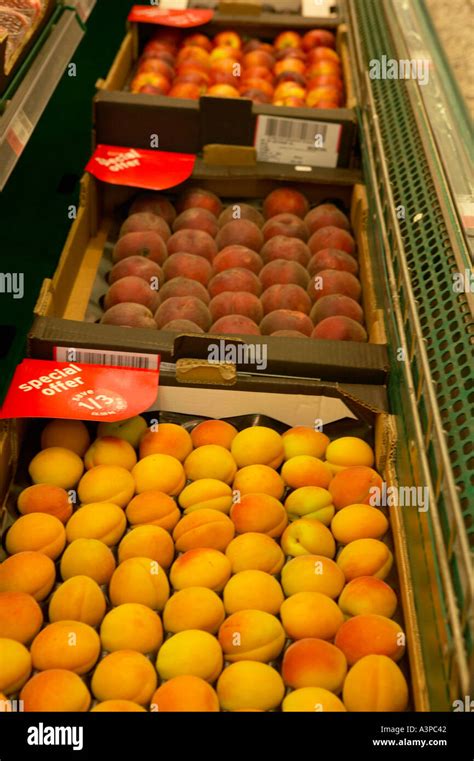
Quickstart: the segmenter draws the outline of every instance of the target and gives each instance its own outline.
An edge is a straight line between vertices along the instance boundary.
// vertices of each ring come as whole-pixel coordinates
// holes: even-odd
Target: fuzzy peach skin
[[[248,465],[260,464],[267,465],[273,468],[278,468],[283,461],[284,455],[283,445],[281,436],[274,430],[264,426],[253,426],[240,431],[233,440],[231,446],[231,451],[236,463],[240,469]]]
[[[307,687],[320,687],[337,694],[341,691],[347,671],[347,665],[345,655],[336,646],[321,639],[313,638],[306,638],[293,643],[285,652],[282,664],[282,676],[286,685],[297,689]]]
[[[62,447],[70,450],[76,453],[79,457],[83,457],[90,443],[90,438],[88,430],[86,426],[82,421],[74,420],[64,420],[60,419],[50,421],[44,428],[41,435],[41,449],[46,449],[52,447]]]
[[[163,613],[163,624],[166,631],[172,633],[193,629],[198,629],[215,635],[225,618],[225,611],[223,603],[219,596],[209,588],[196,586],[186,588],[174,593],[166,603]]]
[[[349,712],[404,712],[408,705],[408,686],[402,672],[392,659],[384,655],[369,655],[360,659],[350,670],[346,678],[343,689],[343,702]]]
[[[277,471],[266,465],[256,464],[246,466],[237,471],[233,484],[234,492],[238,492],[242,495],[254,493],[262,493],[267,494],[279,500],[283,496],[285,488],[285,483]]]
[[[278,657],[282,650],[285,642],[285,632],[279,620],[274,616],[260,610],[247,609],[239,611],[229,616],[220,627],[218,637],[226,661],[231,662],[246,660],[253,660],[261,662],[269,662]]]
[[[184,463],[184,469],[186,474],[186,478],[192,481],[196,481],[202,479],[215,479],[223,482],[229,485],[233,481],[237,468],[234,458],[227,449],[218,445],[204,445],[194,450],[186,459]]]
[[[130,501],[126,509],[126,515],[129,522],[132,526],[151,525],[158,526],[168,531],[172,530],[180,519],[181,515],[180,511],[172,497],[159,490],[152,489],[136,496]]]
[[[32,596],[38,601],[44,600],[48,595],[54,584],[56,573],[53,561],[43,553],[26,551],[18,553],[7,558],[0,566],[0,592],[23,592]]]
[[[32,660],[29,652],[24,645],[12,639],[0,638],[0,690],[7,695],[10,695],[17,692],[27,680],[31,673],[32,667]]]
[[[190,433],[194,448],[210,444],[218,445],[230,450],[232,442],[238,432],[234,426],[223,420],[207,420],[198,424]]]
[[[260,610],[277,616],[285,598],[280,584],[271,574],[256,570],[246,570],[237,573],[230,578],[225,587],[223,593],[224,606],[227,614],[231,614],[248,609]]]
[[[59,519],[46,513],[32,513],[23,516],[16,520],[6,534],[5,544],[7,551],[11,554],[27,551],[40,552],[54,560],[58,558],[66,545],[66,533],[63,525]]]
[[[193,449],[193,443],[190,434],[181,426],[170,423],[159,423],[157,431],[150,430],[143,435],[140,442],[139,449],[140,459],[153,454],[166,454],[174,457],[183,462]]]
[[[104,617],[106,609],[106,600],[102,591],[97,583],[92,579],[86,576],[74,576],[61,584],[55,591],[50,600],[48,614],[51,623],[63,620],[71,620],[78,621],[93,627],[98,626]]]
[[[142,525],[134,528],[125,535],[121,541],[118,548],[118,557],[119,563],[133,557],[146,557],[156,561],[162,567],[166,569],[170,566],[174,558],[174,544],[169,532],[160,526],[152,525]]]
[[[119,650],[133,650],[144,654],[157,652],[163,641],[163,628],[159,615],[148,607],[138,603],[126,603],[116,607],[109,611],[103,620],[100,629],[100,638],[102,646],[106,651],[113,652]]]
[[[181,519],[173,530],[173,537],[177,552],[184,552],[188,550],[209,547],[223,552],[235,535],[235,526],[228,516],[218,510],[202,509],[193,512]]]
[[[332,475],[329,469],[321,459],[305,455],[300,455],[287,460],[284,464],[281,470],[282,477],[287,486],[296,489],[307,486],[314,486],[327,489],[332,479]]]
[[[115,559],[109,547],[99,540],[82,538],[76,540],[69,545],[64,552],[60,564],[61,579],[66,580],[74,576],[82,575],[90,577],[100,585],[108,583],[115,569]]]
[[[281,606],[280,617],[288,637],[294,640],[309,638],[316,638],[326,640],[332,640],[343,623],[344,617],[342,612],[334,600],[323,594],[316,592],[301,592],[293,595],[285,600]]]
[[[281,583],[286,596],[288,597],[299,592],[318,592],[334,599],[340,594],[345,582],[344,574],[337,564],[332,560],[320,555],[300,555],[286,563],[281,572]]]
[[[285,561],[285,557],[281,548],[275,540],[265,534],[253,532],[248,532],[233,539],[226,549],[226,556],[230,559],[232,573],[236,574],[241,571],[252,570],[257,570],[276,575],[281,571]]]
[[[115,546],[120,540],[125,532],[127,523],[123,509],[116,504],[103,502],[84,505],[73,513],[66,526],[66,535],[69,543],[80,538],[89,538],[98,539],[111,547]]]
[[[393,564],[393,556],[387,545],[378,540],[372,539],[359,539],[349,543],[343,548],[339,554],[336,561],[338,566],[343,572],[347,583],[358,576],[375,576],[383,580],[387,577]]]
[[[303,426],[296,426],[286,431],[282,436],[285,457],[285,461],[297,456],[303,455],[315,457],[319,459],[324,458],[329,439],[326,435],[309,427]]]
[[[320,520],[325,526],[329,526],[334,515],[335,509],[332,503],[332,497],[329,491],[320,487],[314,486],[306,486],[296,489],[290,493],[285,501],[285,507],[290,521],[296,520],[300,518]]]
[[[191,675],[201,678],[210,683],[214,683],[223,669],[223,656],[218,640],[210,633],[200,630],[187,630],[175,634],[164,642],[158,653],[156,668],[161,680],[167,680],[177,676]]]
[[[135,482],[133,476],[127,469],[118,466],[100,465],[94,467],[87,471],[80,481],[78,487],[78,494],[80,502],[84,504],[88,504],[100,502],[111,502],[124,509],[135,493]]]
[[[114,700],[129,700],[144,706],[148,704],[157,686],[157,674],[152,664],[143,654],[129,650],[119,650],[108,655],[96,666],[91,683],[92,692],[98,701]]]
[[[358,504],[345,507],[338,511],[331,522],[331,530],[336,540],[342,544],[348,544],[353,541],[366,538],[379,539],[388,531],[389,525],[387,519],[380,509],[365,505],[356,505]]]
[[[333,536],[328,528],[320,521],[313,519],[300,519],[290,523],[281,536],[281,546],[286,555],[294,556],[309,554],[323,555],[330,558],[334,558],[336,547]]]
[[[181,675],[172,678],[159,687],[152,697],[150,707],[151,712],[220,712],[219,701],[216,693],[209,683],[202,679],[193,675]]]
[[[336,473],[330,484],[329,489],[332,496],[334,507],[338,510],[350,505],[357,504],[363,504],[376,505],[375,498],[382,488],[382,480],[378,473],[370,467],[364,466],[355,466],[346,468],[340,472]]]
[[[73,672],[62,669],[52,669],[35,674],[23,687],[20,694],[20,698],[23,702],[25,712],[87,712],[91,702],[91,696],[82,678]]]
[[[70,620],[62,620],[47,625],[36,637],[31,646],[32,663],[35,669],[42,671],[56,668],[69,670],[79,674],[84,674],[91,670],[100,655],[100,640],[95,630],[87,624]]]
[[[372,448],[363,440],[357,437],[341,437],[329,443],[326,452],[326,461],[330,468],[335,472],[341,469],[354,466],[363,466],[372,467],[374,463],[375,459]]]
[[[170,581],[174,590],[180,590],[189,587],[202,586],[219,593],[224,587],[231,575],[231,565],[226,555],[214,549],[208,548],[198,548],[186,552],[177,558],[171,568],[170,575]]]
[[[148,558],[134,557],[120,563],[112,575],[109,586],[109,595],[112,605],[116,606],[126,603],[139,603],[158,611],[162,610],[169,596],[170,589],[167,575],[157,562]]]
[[[360,576],[349,582],[344,588],[338,600],[338,604],[343,613],[349,616],[354,616],[362,614],[376,614],[391,618],[394,614],[397,607],[397,597],[393,589],[385,582],[374,576]]]
[[[285,689],[283,681],[279,673],[267,664],[256,661],[243,660],[232,664],[222,672],[217,684],[217,692],[220,704],[222,709],[231,711],[244,710],[257,710],[266,711],[277,708],[283,699]]]
[[[291,691],[284,699],[282,703],[282,712],[345,712],[347,710],[341,700],[331,692],[323,688],[315,687],[305,687]]]
[[[87,470],[98,465],[109,465],[122,467],[129,471],[133,468],[137,461],[137,457],[134,449],[128,442],[121,438],[109,436],[107,437],[101,437],[95,440],[88,449],[84,458],[84,465]]]
[[[163,492],[171,496],[177,496],[184,487],[186,482],[186,476],[181,462],[176,458],[166,454],[153,454],[145,457],[138,462],[132,470],[132,475],[134,480],[136,493],[139,494],[150,490]]]
[[[116,700],[110,700],[97,703],[91,710],[91,712],[105,712],[109,713],[112,712],[147,712],[145,708],[131,701],[118,699]]]
[[[71,502],[65,489],[53,485],[45,484],[35,484],[23,490],[18,497],[17,506],[20,513],[24,515],[41,512],[57,517],[64,525],[72,514],[73,507]]]
[[[36,635],[42,626],[43,620],[43,614],[41,609],[36,600],[29,594],[18,591],[14,591],[8,592],[0,592],[0,638],[13,639],[25,645],[29,643]]]
[[[34,456],[31,461],[28,470],[30,476],[34,484],[44,483],[60,487],[66,489],[72,489],[77,485],[82,475],[84,467],[81,458],[74,452],[64,447],[55,446],[44,449]]]
[[[275,498],[266,494],[258,493],[253,494],[246,494],[237,502],[231,507],[230,516],[235,526],[236,532],[240,534],[247,532],[254,532],[266,534],[270,537],[279,537],[283,532],[287,524],[287,514],[282,504]]]
[[[195,481],[187,485],[180,494],[178,498],[179,504],[183,509],[185,516],[199,509],[210,509],[219,511],[228,514],[232,505],[233,499],[232,490],[228,484],[213,478],[203,478]]]
[[[98,437],[108,436],[112,436],[124,439],[135,449],[137,449],[141,438],[147,430],[147,421],[141,416],[136,416],[125,420],[113,422],[103,422],[99,423],[97,431]]]
[[[386,617],[375,614],[366,614],[353,617],[346,621],[337,632],[335,639],[336,646],[340,648],[345,655],[350,666],[366,655],[385,655],[397,662],[401,659],[405,651],[405,635],[399,624]]]

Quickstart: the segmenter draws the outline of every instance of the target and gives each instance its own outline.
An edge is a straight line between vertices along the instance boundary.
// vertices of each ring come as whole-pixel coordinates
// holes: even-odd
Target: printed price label
[[[89,349],[70,347],[54,347],[54,357],[56,361],[93,364],[111,367],[118,367],[140,369],[158,370],[159,364],[159,355],[140,353],[126,353],[117,351],[107,350],[94,351]]]
[[[149,23],[181,28],[190,28],[204,24],[208,22],[212,19],[214,14],[213,10],[207,9],[197,9],[181,10],[163,6],[159,7],[153,7],[145,5],[134,5],[128,17],[128,22]]]
[[[33,131],[33,125],[23,110],[20,110],[11,124],[6,136],[9,144],[12,149],[17,156],[20,156],[30,137]]]
[[[337,11],[337,0],[302,0],[302,17],[330,17],[336,15]]]
[[[317,122],[304,120],[260,115],[257,120],[257,126],[255,140],[255,146],[257,153],[257,159],[264,162],[305,165],[332,168],[337,167],[340,140],[342,133],[342,125],[338,124]]]
[[[0,413],[0,418],[19,418],[24,417],[93,420],[107,419],[110,423],[132,417],[147,409],[155,402],[157,395],[159,373],[158,369],[153,370],[110,367],[74,362],[47,361],[26,359],[18,366]]]

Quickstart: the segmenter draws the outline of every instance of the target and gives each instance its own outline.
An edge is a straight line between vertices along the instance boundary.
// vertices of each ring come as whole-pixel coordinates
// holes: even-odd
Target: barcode
[[[150,354],[126,353],[111,351],[103,352],[95,351],[91,351],[69,347],[55,347],[55,359],[59,361],[89,364],[96,364],[105,366],[138,369],[158,369],[158,356]]]
[[[328,125],[300,120],[290,120],[267,117],[265,128],[265,135],[268,137],[292,141],[298,141],[307,143],[314,147],[315,145],[316,137],[320,136],[324,143],[327,133]]]

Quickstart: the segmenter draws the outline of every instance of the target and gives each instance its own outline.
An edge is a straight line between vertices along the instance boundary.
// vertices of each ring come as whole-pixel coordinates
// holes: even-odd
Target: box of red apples
[[[84,176],[82,202],[53,279],[45,281],[35,312],[38,317],[30,337],[56,347],[87,349],[92,357],[106,350],[161,355],[162,361],[176,362],[176,346],[190,346],[205,360],[215,349],[244,372],[285,375],[293,375],[350,383],[384,384],[388,369],[383,313],[376,290],[380,281],[378,256],[368,238],[366,193],[358,171],[313,169],[309,174],[265,164],[244,167],[210,166],[198,159],[188,180],[160,192],[142,191],[118,173],[106,182],[98,179],[116,161],[117,149],[108,152],[116,158],[101,160],[95,177]],[[127,164],[140,163],[142,153],[157,154],[133,150],[125,154]]]
[[[273,20],[263,24],[258,18],[238,24],[223,14],[216,13],[211,21],[199,27],[179,29],[149,24],[132,24],[105,81],[100,81],[95,103],[95,129],[97,143],[200,153],[207,144],[255,146],[258,161],[331,167],[352,166],[357,124],[353,86],[344,25],[332,28],[308,28],[284,30]]]

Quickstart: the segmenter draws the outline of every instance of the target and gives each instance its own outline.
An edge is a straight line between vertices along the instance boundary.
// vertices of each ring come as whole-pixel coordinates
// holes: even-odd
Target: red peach
[[[232,98],[237,98],[241,96],[237,88],[231,85],[222,83],[223,84],[214,84],[207,90],[206,95],[215,97]]]
[[[210,299],[207,290],[202,283],[197,280],[181,276],[177,276],[167,281],[160,289],[159,294],[161,304],[170,297],[179,296],[192,296],[198,298],[208,306]]]
[[[153,72],[139,72],[133,79],[130,86],[131,92],[136,93],[146,93],[146,92],[159,95],[166,95],[170,89],[170,83],[169,79],[161,74]]]
[[[204,330],[208,330],[211,324],[211,317],[208,308],[200,299],[190,296],[184,296],[180,297],[172,297],[163,302],[156,312],[155,318],[158,328],[161,328],[168,323],[175,320],[190,320],[196,324]]]
[[[203,93],[203,86],[190,82],[188,83],[181,83],[174,85],[171,89],[168,94],[169,97],[198,100]]]
[[[190,61],[190,60],[199,62],[205,65],[209,65],[210,59],[210,55],[207,51],[200,47],[190,45],[192,46],[186,46],[181,48],[179,52],[176,60],[178,65],[186,61]]]
[[[126,302],[117,304],[106,311],[100,320],[101,324],[135,328],[147,328],[156,329],[156,324],[153,318],[153,313],[147,308],[141,304],[129,303]]]
[[[273,47],[270,43],[265,43],[260,40],[256,38],[252,38],[246,42],[243,48],[243,52],[247,53],[258,50],[261,50],[273,55],[274,52]]]
[[[308,286],[307,291],[312,301],[317,301],[324,296],[335,294],[342,294],[359,301],[361,293],[361,286],[359,280],[353,275],[347,272],[336,270],[323,270],[315,275],[311,280]]]
[[[298,59],[304,62],[306,61],[306,54],[301,48],[297,47],[285,47],[285,48],[277,50],[275,57],[278,62],[286,58],[291,58]]]
[[[321,74],[314,76],[307,81],[306,88],[308,92],[313,89],[325,85],[330,85],[336,88],[342,93],[344,88],[342,80],[339,76],[332,74]]]
[[[172,254],[180,252],[184,252],[202,257],[211,262],[216,254],[218,249],[214,240],[209,233],[195,229],[183,229],[174,233],[168,241],[167,246],[168,254]]]
[[[341,61],[340,57],[336,51],[333,48],[321,46],[318,46],[310,51],[307,55],[307,62],[310,64],[322,60],[330,60],[340,65]]]
[[[170,201],[160,194],[159,193],[148,193],[143,193],[137,196],[133,202],[130,208],[129,214],[144,212],[152,213],[156,215],[164,218],[168,225],[172,225],[176,215],[174,208]]]
[[[165,77],[170,82],[174,77],[174,68],[165,61],[155,58],[149,58],[140,62],[138,69],[139,74],[149,72],[158,73]]]
[[[183,45],[187,46],[194,45],[201,47],[205,50],[209,52],[212,48],[212,43],[210,39],[205,35],[200,33],[192,34],[185,38]]]
[[[210,72],[213,75],[218,73],[233,77],[231,85],[235,86],[241,74],[241,65],[232,57],[226,57],[212,61]]]
[[[260,255],[265,263],[278,259],[284,259],[290,261],[296,261],[304,267],[308,265],[310,258],[310,252],[306,244],[300,238],[289,238],[283,235],[276,235],[269,239],[264,245],[261,250]]]
[[[229,269],[237,267],[241,268],[248,269],[256,274],[258,274],[262,268],[263,264],[261,257],[254,251],[244,246],[232,245],[223,249],[218,253],[213,261],[213,268],[216,273]]]
[[[267,80],[263,79],[254,79],[246,77],[241,83],[241,91],[257,90],[265,95],[270,99],[273,97],[274,89],[272,85]]]
[[[242,42],[240,37],[235,31],[231,30],[226,30],[218,33],[214,38],[214,43],[216,47],[225,46],[229,46],[236,49],[240,49],[242,45]]]
[[[290,213],[302,218],[309,212],[309,205],[307,200],[303,194],[289,187],[280,187],[269,194],[265,199],[263,205],[263,213],[266,219],[284,213]]]
[[[247,68],[243,71],[242,76],[242,81],[250,79],[263,79],[267,81],[272,84],[274,80],[274,76],[272,72],[267,68],[263,66],[256,66]]]
[[[334,33],[330,31],[322,29],[314,29],[307,32],[302,39],[302,46],[304,50],[309,51],[316,47],[326,47],[335,49],[336,41]]]
[[[256,224],[247,219],[237,219],[226,223],[219,231],[216,237],[216,244],[219,251],[228,246],[233,245],[243,245],[257,252],[260,251],[263,244],[263,238],[262,233]]]
[[[226,84],[235,87],[239,82],[239,78],[232,73],[229,73],[212,69],[210,73],[210,84],[214,85],[217,84]]]
[[[321,228],[329,226],[337,227],[349,231],[350,229],[350,223],[348,217],[333,204],[329,203],[325,203],[317,206],[310,211],[306,216],[304,220],[309,230],[310,234]]]
[[[306,88],[301,86],[296,82],[290,81],[282,81],[276,88],[274,94],[274,102],[282,100],[284,101],[290,97],[296,98],[304,101],[306,94]]]
[[[299,331],[295,330],[278,330],[270,334],[272,336],[291,337],[298,338],[307,338],[307,336],[303,333]]]
[[[302,287],[294,284],[276,284],[266,289],[261,298],[263,309],[265,314],[281,309],[287,309],[308,314],[311,309],[311,301],[308,295]]]
[[[153,311],[157,308],[159,301],[159,297],[156,289],[151,287],[150,283],[145,282],[142,278],[134,276],[126,276],[117,281],[110,287],[105,296],[104,301],[104,310],[106,311],[117,304],[126,302],[140,304]]]
[[[327,226],[317,230],[311,236],[308,242],[308,246],[313,255],[322,249],[335,248],[355,256],[355,243],[354,239],[347,231],[334,226]]]
[[[244,54],[242,61],[242,69],[248,69],[259,66],[272,70],[274,65],[275,60],[272,54],[266,50],[258,49]]]
[[[217,320],[210,328],[209,332],[215,334],[234,335],[232,334],[251,335],[261,335],[258,325],[249,318],[241,315],[228,315]]]
[[[204,231],[213,237],[217,234],[219,228],[215,216],[210,212],[201,208],[196,208],[192,209],[188,209],[181,213],[175,220],[173,226],[173,233],[183,229],[192,229]]]
[[[213,298],[210,303],[209,308],[213,322],[214,323],[222,317],[236,314],[245,316],[249,318],[257,324],[262,320],[264,313],[262,305],[258,297],[253,294],[239,291],[234,292],[228,291],[224,291]]]
[[[233,47],[224,45],[224,46],[215,46],[209,55],[209,59],[212,64],[219,61],[224,60],[230,60],[234,62],[240,61],[242,57],[242,54],[240,50]]]
[[[295,215],[290,213],[281,213],[270,218],[265,224],[262,229],[265,242],[275,236],[280,235],[291,238],[297,238],[305,242],[309,238],[309,233],[304,221]]]
[[[284,72],[292,72],[297,73],[302,75],[305,70],[305,63],[298,58],[286,57],[281,60],[277,61],[275,65],[273,70],[276,77]]]
[[[176,86],[184,84],[193,84],[197,85],[201,89],[208,86],[210,82],[210,78],[207,74],[196,69],[189,69],[189,68],[178,75],[173,81],[173,85]]]
[[[164,275],[163,271],[159,265],[151,260],[141,256],[131,256],[116,263],[109,273],[108,277],[108,281],[110,285],[123,278],[129,276],[135,276],[141,278],[149,284],[154,280],[160,287],[164,280]]]
[[[280,50],[286,48],[298,48],[302,46],[302,40],[300,36],[297,32],[291,31],[284,31],[279,34],[274,40],[273,44],[276,50]]]
[[[274,259],[264,266],[259,275],[263,290],[275,284],[294,284],[299,285],[306,289],[310,280],[308,274],[301,264],[295,261],[291,261],[283,259]]]
[[[323,75],[327,75],[340,76],[341,69],[339,64],[333,61],[327,60],[321,60],[309,65],[306,71],[306,75],[307,79],[312,79],[318,76]]]
[[[141,54],[140,60],[148,60],[152,59],[161,60],[173,67],[174,66],[175,58],[174,54],[169,49],[163,48],[158,49],[145,51]]]
[[[262,289],[261,283],[256,275],[249,270],[240,267],[236,267],[221,272],[214,276],[209,283],[208,288],[209,293],[212,298],[225,291],[244,291],[255,295],[260,296]]]
[[[167,281],[180,277],[188,278],[197,281],[206,287],[213,274],[213,270],[211,265],[204,257],[182,252],[178,252],[170,256],[166,261],[163,268]]]
[[[185,319],[176,319],[169,322],[162,326],[161,330],[167,331],[183,333],[204,333],[203,329],[193,321]]]
[[[327,85],[313,88],[307,93],[305,103],[310,108],[321,107],[321,102],[328,102],[338,107],[342,105],[342,95],[338,88]]]
[[[120,228],[119,238],[129,233],[137,232],[152,231],[158,233],[166,242],[170,235],[170,228],[163,218],[148,212],[137,212],[130,215]]]
[[[228,222],[242,219],[246,219],[256,224],[260,228],[263,226],[264,222],[263,216],[255,207],[248,204],[239,202],[229,205],[220,215],[218,221],[219,227],[223,227]]]
[[[310,313],[310,316],[315,325],[319,323],[327,318],[335,316],[344,316],[363,324],[363,311],[360,305],[353,299],[347,296],[339,294],[333,294],[322,297],[315,303]]]
[[[308,273],[312,276],[325,269],[331,269],[349,272],[354,275],[357,275],[359,270],[358,264],[354,257],[347,253],[336,249],[321,249],[312,256],[308,265]]]
[[[205,189],[197,188],[189,188],[181,194],[176,205],[176,208],[179,213],[187,209],[197,207],[203,208],[214,214],[214,216],[218,217],[222,211],[222,204],[217,195],[212,192]]]
[[[209,66],[192,60],[188,60],[177,65],[176,71],[177,77],[184,76],[191,73],[198,73],[203,75],[207,78],[203,81],[199,82],[199,84],[208,84],[210,77],[210,71]],[[173,83],[176,84],[176,79]]]
[[[300,88],[305,89],[306,85],[306,78],[301,74],[297,72],[285,70],[279,74],[276,80],[276,86],[278,89],[280,85],[285,82],[292,82],[298,85]]]
[[[112,258],[115,263],[131,256],[142,256],[162,266],[168,255],[166,245],[163,239],[157,232],[151,231],[135,232],[128,233],[119,239],[113,249]]]
[[[348,341],[367,342],[367,333],[360,323],[353,320],[345,316],[333,316],[325,319],[318,323],[311,334],[311,338]]]
[[[249,89],[242,88],[240,92],[241,98],[246,98],[251,100],[255,103],[264,104],[269,104],[273,101],[264,93],[262,91],[255,88],[247,88]]]
[[[280,106],[299,108],[305,107],[305,103],[303,98],[293,97],[292,95],[287,97],[273,101],[273,105]]]
[[[313,324],[308,316],[300,312],[284,309],[280,309],[269,313],[265,316],[260,324],[260,328],[262,335],[270,335],[281,330],[295,330],[302,333],[306,336],[310,336],[313,330]]]

